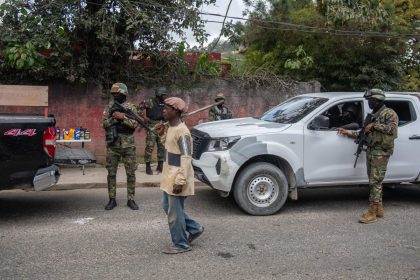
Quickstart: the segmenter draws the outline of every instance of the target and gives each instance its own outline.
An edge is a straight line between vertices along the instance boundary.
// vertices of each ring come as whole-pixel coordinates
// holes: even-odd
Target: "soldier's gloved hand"
[[[182,190],[183,186],[181,185],[174,184],[173,187],[173,192],[174,194],[178,194],[182,192]]]
[[[121,112],[114,112],[112,115],[112,116],[114,119],[123,120],[125,119],[125,114]]]
[[[165,134],[167,127],[164,123],[159,123],[154,126],[154,129],[159,136],[161,136]]]

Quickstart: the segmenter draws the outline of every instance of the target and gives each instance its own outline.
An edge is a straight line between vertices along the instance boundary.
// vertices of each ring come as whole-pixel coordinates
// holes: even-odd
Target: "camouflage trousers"
[[[136,183],[135,170],[137,169],[136,154],[136,147],[126,147],[124,148],[116,146],[107,147],[106,167],[108,171],[107,181],[108,185],[108,190],[109,198],[116,198],[116,176],[119,162],[122,161],[125,167],[127,179],[127,200],[134,199],[135,191],[135,181]]]
[[[369,201],[372,202],[382,202],[382,183],[384,179],[386,173],[388,161],[390,156],[378,155],[373,155],[369,153],[367,155],[367,172],[369,179],[370,192]]]
[[[153,151],[155,143],[157,144],[157,160],[159,161],[163,161],[164,159],[164,151],[165,149],[163,144],[161,143],[160,138],[156,133],[154,133],[147,131],[146,138],[146,144],[144,158],[145,162],[151,162],[152,156]],[[148,125],[152,127],[155,125],[159,122],[152,122]]]

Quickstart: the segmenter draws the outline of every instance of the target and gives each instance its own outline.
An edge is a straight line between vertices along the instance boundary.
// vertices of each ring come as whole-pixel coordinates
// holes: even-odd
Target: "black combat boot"
[[[162,172],[163,168],[163,161],[158,161],[158,165],[157,166],[156,171],[161,172]]]
[[[111,210],[115,207],[117,206],[116,199],[114,198],[110,198],[109,202],[108,203],[105,207],[105,210]]]
[[[146,165],[146,174],[151,175],[153,175],[153,171],[152,171],[150,162],[147,162]]]
[[[131,199],[127,201],[127,206],[133,210],[138,210],[139,208],[137,204],[136,204],[134,200]]]

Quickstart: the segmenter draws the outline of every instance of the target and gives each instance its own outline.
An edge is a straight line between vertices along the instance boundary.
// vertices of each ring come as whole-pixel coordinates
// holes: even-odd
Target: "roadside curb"
[[[73,184],[69,183],[65,183],[63,184],[59,184],[51,188],[50,190],[66,190],[85,189],[106,188],[107,188],[107,183],[81,183]],[[159,183],[151,182],[145,182],[143,183],[136,183],[135,187],[138,188],[150,188],[159,187],[160,185]],[[126,183],[118,182],[117,184],[117,188],[124,188],[126,187]]]

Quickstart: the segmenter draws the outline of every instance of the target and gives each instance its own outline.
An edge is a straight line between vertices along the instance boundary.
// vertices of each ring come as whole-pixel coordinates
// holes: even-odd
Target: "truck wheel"
[[[235,183],[233,193],[236,202],[242,210],[252,215],[270,215],[279,211],[286,201],[288,192],[288,182],[283,172],[273,164],[258,162],[247,166],[239,175]]]

